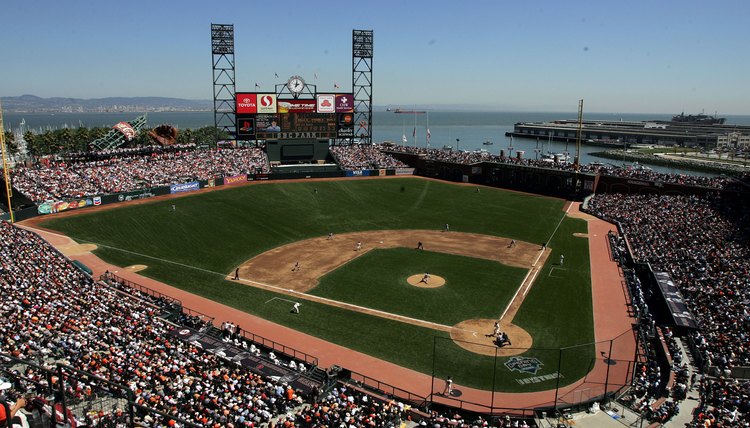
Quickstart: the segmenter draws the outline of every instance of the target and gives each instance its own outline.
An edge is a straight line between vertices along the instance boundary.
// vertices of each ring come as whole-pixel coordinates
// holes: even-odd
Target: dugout
[[[283,140],[266,140],[266,153],[270,163],[290,164],[307,163],[305,164],[322,163],[328,163],[333,161],[329,151],[329,140],[325,139],[305,139]]]

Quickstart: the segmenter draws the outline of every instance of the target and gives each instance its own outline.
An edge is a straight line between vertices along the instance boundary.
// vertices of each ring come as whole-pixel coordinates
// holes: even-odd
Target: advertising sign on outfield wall
[[[224,184],[227,185],[240,184],[248,181],[248,179],[247,174],[243,174],[239,175],[233,176],[228,176],[224,177]]]
[[[187,192],[197,190],[200,188],[200,183],[197,181],[187,183],[177,184],[170,185],[170,193],[172,194],[176,193]]]

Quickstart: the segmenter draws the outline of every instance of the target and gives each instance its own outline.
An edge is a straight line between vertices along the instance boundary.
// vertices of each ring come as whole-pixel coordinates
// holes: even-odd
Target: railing
[[[354,382],[358,384],[358,386],[368,388],[386,395],[399,398],[407,401],[419,407],[423,406],[428,403],[430,397],[425,397],[380,381],[362,374],[355,372],[351,372],[350,378]]]
[[[300,360],[314,367],[319,365],[319,358],[272,340],[245,330],[243,330],[242,335],[244,338],[268,348],[278,351],[297,360]]]
[[[196,317],[206,320],[209,325],[213,325],[215,318],[196,310],[191,309],[183,306],[180,301],[162,293],[120,277],[110,272],[106,272],[99,277],[103,280],[109,280],[118,282],[128,287],[148,295],[173,302],[181,307],[184,313]],[[282,353],[295,359],[303,361],[308,364],[314,366],[318,365],[319,359],[316,357],[296,349],[248,331],[243,330],[242,335],[245,338],[268,348]]]
[[[215,318],[196,310],[183,306],[180,300],[159,292],[150,288],[123,278],[107,271],[100,276],[100,280],[117,282],[127,287],[152,297],[168,301],[169,302],[182,310],[182,312],[201,319],[208,325],[212,325]]]
[[[114,281],[147,295],[168,301],[178,306],[182,307],[181,301],[152,289],[128,280],[118,276],[113,273],[106,271],[104,274],[100,275],[100,280],[107,281]]]

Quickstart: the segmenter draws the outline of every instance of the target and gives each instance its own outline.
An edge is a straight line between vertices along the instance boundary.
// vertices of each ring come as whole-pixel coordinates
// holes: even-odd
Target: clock
[[[287,86],[291,93],[295,95],[299,95],[305,88],[306,84],[303,78],[299,76],[293,76],[288,79]]]

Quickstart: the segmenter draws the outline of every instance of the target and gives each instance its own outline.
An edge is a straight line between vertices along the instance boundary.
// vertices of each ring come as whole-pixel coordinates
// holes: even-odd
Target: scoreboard
[[[238,140],[326,140],[353,137],[354,133],[353,124],[353,94],[317,94],[314,99],[277,99],[276,94],[249,93],[236,93],[236,134]]]

